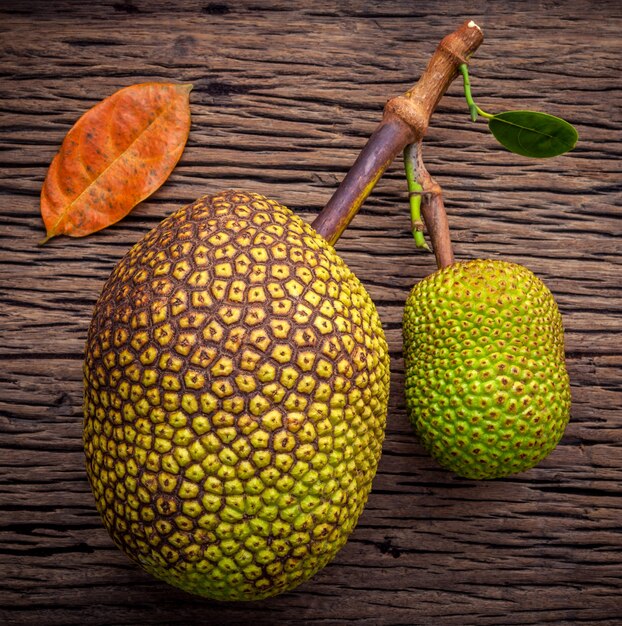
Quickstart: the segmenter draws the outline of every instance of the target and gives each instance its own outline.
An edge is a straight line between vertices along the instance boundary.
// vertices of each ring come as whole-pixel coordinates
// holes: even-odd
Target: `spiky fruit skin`
[[[406,398],[409,417],[424,447],[444,467],[463,477],[477,479],[502,477],[529,469],[546,457],[557,445],[569,420],[570,404],[569,380],[565,365],[562,320],[553,296],[541,280],[523,266],[496,260],[476,260],[456,263],[429,276],[415,286],[407,299],[403,323]]]
[[[115,268],[98,300],[88,335],[85,363],[84,440],[88,475],[102,520],[118,546],[151,574],[189,592],[220,600],[256,600],[294,588],[329,562],[346,541],[366,503],[381,452],[389,387],[389,358],[383,331],[375,307],[362,285],[329,244],[287,208],[258,194],[231,191],[203,198],[171,215],[131,249]]]

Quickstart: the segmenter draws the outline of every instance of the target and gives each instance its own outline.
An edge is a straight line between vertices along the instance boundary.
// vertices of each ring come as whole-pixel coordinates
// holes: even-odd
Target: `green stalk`
[[[415,242],[417,248],[430,249],[424,238],[423,229],[424,225],[421,216],[421,210],[422,194],[425,188],[416,180],[416,170],[417,148],[416,144],[410,144],[404,149],[403,158],[408,188],[411,220],[411,229]]]
[[[490,119],[495,116],[484,111],[474,102],[471,91],[470,80],[468,71],[468,67],[466,63],[459,64],[459,69],[463,77],[464,94],[470,111],[472,121],[474,122],[477,120],[478,114],[487,119]]]

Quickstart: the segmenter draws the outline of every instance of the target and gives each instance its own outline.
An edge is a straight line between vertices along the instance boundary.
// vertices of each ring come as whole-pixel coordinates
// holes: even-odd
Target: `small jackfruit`
[[[569,380],[565,365],[562,320],[557,306],[549,290],[531,271],[519,265],[495,260],[475,260],[455,263],[434,273],[415,285],[407,300],[403,321],[403,335],[406,378],[405,389],[409,417],[425,449],[444,467],[463,477],[478,479],[502,477],[534,467],[553,450],[561,438],[569,419],[570,399]]]

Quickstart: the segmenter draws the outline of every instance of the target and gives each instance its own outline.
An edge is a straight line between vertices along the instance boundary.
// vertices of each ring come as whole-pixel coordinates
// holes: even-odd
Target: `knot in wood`
[[[392,114],[398,117],[411,128],[415,136],[415,140],[420,140],[426,132],[428,124],[428,117],[415,100],[403,95],[392,98],[388,101],[385,107],[385,114]]]
[[[448,36],[444,38],[438,46],[438,50],[448,57],[457,68],[461,64],[467,64],[468,60],[463,53],[464,51],[464,46],[453,37]]]

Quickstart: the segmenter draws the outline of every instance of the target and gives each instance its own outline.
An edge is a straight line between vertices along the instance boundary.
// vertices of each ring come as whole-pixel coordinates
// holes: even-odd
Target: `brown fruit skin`
[[[220,600],[254,600],[294,588],[330,561],[346,541],[366,503],[381,452],[389,391],[389,357],[381,324],[374,306],[365,289],[328,243],[285,207],[258,194],[230,191],[201,199],[171,215],[130,250],[113,271],[96,306],[87,341],[85,361],[84,439],[87,473],[104,523],[118,547],[152,574],[187,591]]]

